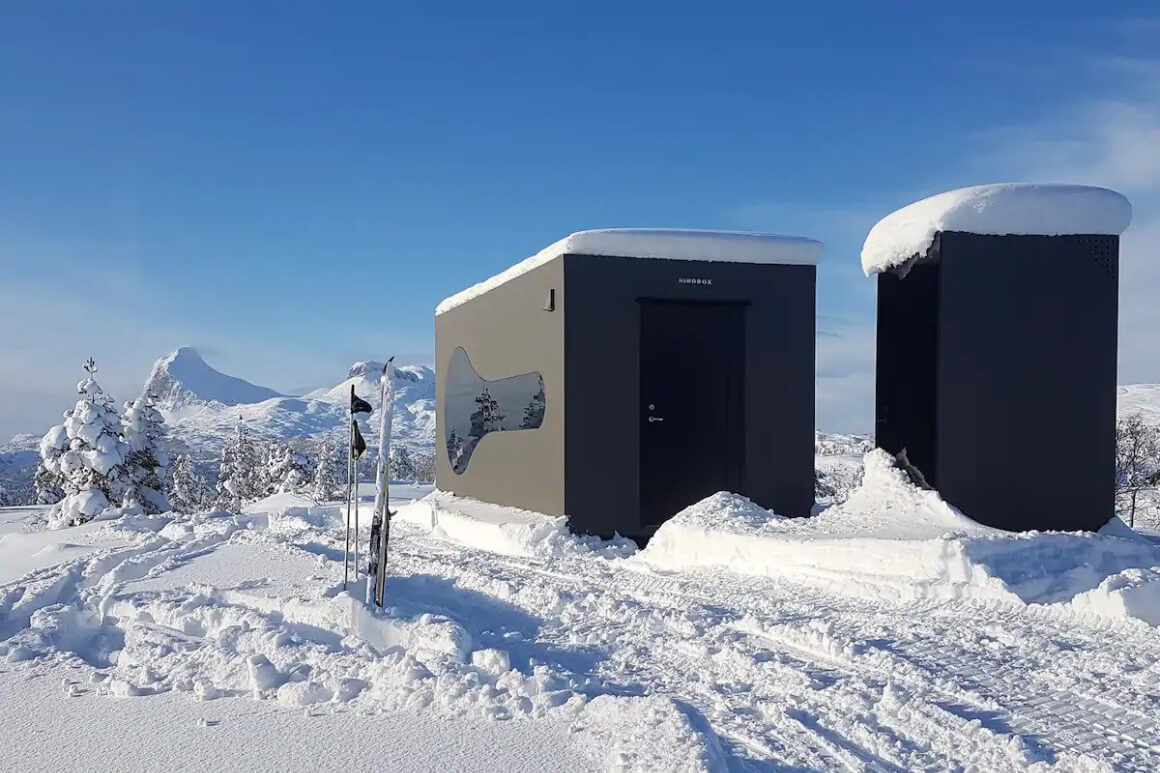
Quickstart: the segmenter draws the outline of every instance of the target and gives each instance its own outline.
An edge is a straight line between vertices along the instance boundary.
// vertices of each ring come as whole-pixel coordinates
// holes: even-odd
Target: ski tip
[[[385,374],[393,361],[394,357],[392,354],[386,361],[383,366],[382,372]]]

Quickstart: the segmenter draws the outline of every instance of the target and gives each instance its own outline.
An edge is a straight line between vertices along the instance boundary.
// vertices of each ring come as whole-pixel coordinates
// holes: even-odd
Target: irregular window
[[[455,348],[447,369],[443,408],[443,426],[449,462],[454,472],[460,474],[465,470],[477,445],[484,436],[492,432],[538,429],[542,424],[546,408],[543,378],[537,371],[491,381],[485,380],[477,374],[463,348]]]

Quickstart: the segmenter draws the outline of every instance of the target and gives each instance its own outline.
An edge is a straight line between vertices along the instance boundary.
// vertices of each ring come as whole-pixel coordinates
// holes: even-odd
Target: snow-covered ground
[[[1008,535],[976,525],[870,456],[864,480],[847,502],[810,521],[783,521],[737,497],[717,495],[677,516],[645,548],[571,537],[559,521],[438,495],[410,504],[399,499],[392,529],[388,614],[375,614],[342,590],[343,531],[338,507],[279,494],[236,515],[216,513],[183,520],[138,516],[57,531],[34,529],[36,509],[0,509],[0,768],[87,768],[494,770],[1152,770],[1160,750],[1160,640],[1155,631],[1160,551],[1126,530],[1102,535]],[[362,503],[363,542],[371,503]]]

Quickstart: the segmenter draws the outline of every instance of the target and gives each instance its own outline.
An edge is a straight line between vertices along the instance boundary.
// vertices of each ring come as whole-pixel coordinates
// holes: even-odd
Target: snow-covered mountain
[[[254,403],[285,396],[272,389],[255,385],[241,379],[221,373],[207,364],[198,352],[191,347],[184,346],[155,362],[142,392],[152,394],[160,404],[171,408],[189,404],[217,403],[228,406],[249,403]]]

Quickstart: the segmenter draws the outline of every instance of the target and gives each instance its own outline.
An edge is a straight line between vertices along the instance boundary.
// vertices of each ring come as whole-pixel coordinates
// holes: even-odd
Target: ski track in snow
[[[1131,619],[1098,627],[1048,608],[977,600],[888,602],[843,596],[795,582],[708,569],[669,574],[577,545],[531,557],[507,556],[458,544],[404,522],[393,523],[387,595],[396,606],[389,618],[370,616],[341,597],[342,531],[333,525],[276,524],[258,515],[168,524],[161,518],[91,526],[113,532],[123,542],[0,585],[0,661],[5,669],[41,673],[47,664],[82,665],[90,681],[69,686],[67,694],[93,692],[121,697],[171,691],[192,693],[199,700],[249,695],[309,711],[403,711],[531,722],[543,717],[573,721],[579,743],[590,739],[594,766],[615,769],[850,770],[1152,770],[1160,756],[1160,644],[1155,629]]]

